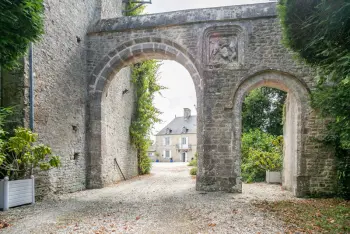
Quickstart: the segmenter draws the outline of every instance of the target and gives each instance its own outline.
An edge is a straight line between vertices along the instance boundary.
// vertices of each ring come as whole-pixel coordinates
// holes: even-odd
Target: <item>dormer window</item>
[[[188,131],[189,130],[185,127],[182,128],[182,133],[187,133]]]
[[[166,129],[166,134],[171,134],[172,130],[169,128]]]

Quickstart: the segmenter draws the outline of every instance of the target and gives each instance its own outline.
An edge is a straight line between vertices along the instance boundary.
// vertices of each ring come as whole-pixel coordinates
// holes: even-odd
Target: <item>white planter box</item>
[[[9,181],[8,177],[6,177],[2,180],[0,182],[0,209],[5,210],[3,211],[10,209],[8,208],[27,204],[34,204],[35,202],[35,191],[34,176],[32,176],[31,179],[25,179],[21,180]]]
[[[266,171],[266,182],[269,183],[282,183],[281,172],[277,171]]]

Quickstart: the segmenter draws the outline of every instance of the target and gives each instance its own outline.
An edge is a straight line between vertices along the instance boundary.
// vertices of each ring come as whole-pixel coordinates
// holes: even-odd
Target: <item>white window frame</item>
[[[164,153],[164,158],[168,158],[166,159],[171,158],[171,150],[165,150]],[[167,157],[167,153],[168,151],[168,155]]]
[[[170,137],[164,137],[163,140],[163,145],[168,146],[172,145],[171,144],[171,140]]]

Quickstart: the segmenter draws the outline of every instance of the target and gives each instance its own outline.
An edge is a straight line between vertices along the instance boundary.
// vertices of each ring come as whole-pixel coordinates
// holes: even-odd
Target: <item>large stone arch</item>
[[[242,104],[247,93],[256,88],[264,86],[276,88],[287,92],[286,111],[286,120],[284,128],[284,135],[285,143],[284,147],[283,178],[283,186],[287,189],[292,191],[295,196],[303,196],[306,188],[302,185],[302,179],[305,173],[304,168],[305,168],[304,145],[306,138],[304,133],[308,120],[308,116],[310,112],[309,95],[310,92],[306,84],[295,76],[288,73],[275,70],[264,70],[243,78],[235,88],[233,99],[233,125],[232,150],[235,160],[235,168],[240,176],[241,152],[242,115]],[[239,181],[239,187],[241,187],[241,182]]]
[[[109,85],[114,76],[123,68],[135,63],[150,59],[174,60],[181,64],[187,69],[191,76],[195,86],[197,98],[197,113],[200,118],[202,111],[202,96],[203,82],[197,68],[198,65],[190,53],[187,52],[185,48],[176,43],[164,38],[156,37],[147,37],[143,38],[136,38],[119,45],[104,56],[94,69],[90,77],[88,91],[88,110],[89,118],[87,122],[87,146],[88,150],[87,179],[87,186],[90,188],[99,188],[104,186],[101,171],[102,150],[105,144],[101,114],[101,104],[103,93]],[[200,121],[199,117],[197,126],[199,130],[203,126]],[[201,140],[198,139],[199,149]]]

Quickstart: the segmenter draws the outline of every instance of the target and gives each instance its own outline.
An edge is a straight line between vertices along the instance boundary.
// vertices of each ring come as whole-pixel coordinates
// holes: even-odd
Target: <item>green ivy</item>
[[[162,89],[164,88],[157,84],[157,73],[160,63],[155,60],[150,60],[142,62],[136,64],[131,67],[132,71],[132,82],[135,84],[137,101],[136,104],[136,112],[131,124],[130,129],[131,142],[137,148],[138,166],[139,174],[147,174],[150,172],[152,163],[148,156],[147,151],[151,144],[150,135],[152,134],[151,131],[155,123],[160,122],[159,115],[160,111],[153,105],[154,95]],[[131,16],[142,14],[146,6],[142,6],[133,11],[125,14]],[[128,3],[125,9],[132,9],[137,3]]]
[[[325,144],[334,146],[338,161],[337,165],[339,185],[339,193],[344,197],[350,199],[350,92],[350,2],[342,0],[311,0],[307,1],[303,0],[280,0],[278,7],[279,15],[283,30],[283,38],[284,44],[296,53],[296,57],[317,69],[317,88],[312,93],[312,104],[325,118],[330,119],[327,136],[322,140]]]
[[[147,151],[151,143],[151,141],[149,137],[154,124],[161,121],[158,117],[160,111],[154,106],[153,102],[155,94],[163,88],[157,84],[157,71],[160,65],[156,60],[149,60],[144,62],[136,64],[132,66],[132,82],[135,84],[137,100],[136,105],[136,112],[130,128],[131,141],[137,150],[139,171],[140,174],[146,174],[150,172],[151,166],[151,161],[147,155]]]
[[[23,57],[27,50],[30,42],[36,42],[44,32],[44,24],[43,15],[44,9],[43,4],[43,0],[0,0],[0,66],[10,69],[15,66],[19,58]]]

